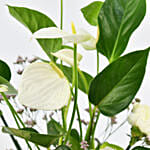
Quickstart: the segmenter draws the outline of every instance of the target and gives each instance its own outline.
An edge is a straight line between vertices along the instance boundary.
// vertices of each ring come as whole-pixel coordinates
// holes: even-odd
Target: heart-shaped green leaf
[[[7,95],[17,95],[17,91],[16,90],[6,79],[1,76],[0,77],[0,84],[4,84],[4,85],[8,86],[8,91],[4,93]]]
[[[54,143],[55,143],[56,140],[60,137],[62,136],[60,135],[49,135],[41,134],[34,132],[30,130],[31,131],[15,129],[13,128],[3,127],[2,130],[5,133],[7,133],[11,135],[17,136],[33,143],[44,147],[48,147],[47,148]]]
[[[146,0],[105,0],[104,4],[103,5],[99,14],[98,21],[100,32],[98,43],[97,42],[97,47],[98,51],[108,58],[109,61],[111,62],[118,58],[124,51],[128,43],[129,39],[131,35],[138,26],[139,26],[145,15],[146,9]]]
[[[81,13],[82,12],[84,17],[88,23],[94,26],[97,26],[98,22],[98,15],[103,4],[104,3],[100,1],[96,1],[94,2],[93,2],[87,6],[81,9]]]
[[[43,14],[40,12],[30,9],[22,7],[16,7],[8,6],[10,14],[25,26],[33,33],[38,30],[42,28],[51,27],[56,27],[55,23],[47,16]],[[62,44],[62,40],[60,39],[41,39],[37,40],[45,52],[49,57],[50,58],[52,58],[51,53],[52,52],[56,52],[56,51],[61,49]]]
[[[4,78],[9,81],[10,81],[11,77],[11,72],[9,67],[4,61],[0,60],[0,76]]]
[[[139,146],[136,147],[131,150],[150,150],[150,148],[143,147]]]
[[[97,75],[91,83],[89,93],[89,99],[92,104],[96,105],[103,114],[107,116],[113,116],[127,108],[129,104],[130,104],[141,85],[145,72],[145,68],[146,66],[149,49],[146,50],[138,51],[130,53],[118,59],[111,64],[107,67],[100,73]]]

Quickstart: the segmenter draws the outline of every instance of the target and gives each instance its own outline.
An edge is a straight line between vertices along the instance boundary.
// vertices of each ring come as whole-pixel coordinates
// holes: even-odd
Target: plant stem
[[[61,1],[61,10],[60,13],[61,11],[60,18],[60,29],[63,29],[63,0],[59,0]]]
[[[78,89],[78,78],[77,63],[77,44],[74,44],[74,65],[73,69],[74,75],[75,89],[74,100],[74,104],[71,120],[69,126],[69,128],[65,139],[64,143],[65,145],[68,139],[69,135],[70,134],[74,119],[76,110],[77,108],[77,103]]]
[[[24,128],[25,126],[23,122],[20,118],[15,110],[9,101],[6,95],[2,92],[0,93],[8,106],[12,114],[19,129],[20,129],[20,126],[17,120],[18,117],[18,119]],[[27,140],[25,140],[27,145],[30,150],[32,150],[31,146],[30,145]],[[17,117],[17,118],[16,119],[16,117]]]
[[[77,107],[77,112],[79,124],[80,134],[80,139],[82,142],[82,126],[80,114],[78,104]]]
[[[10,136],[17,150],[22,150],[18,142],[14,137],[15,136],[11,135]],[[3,115],[1,115],[1,118],[5,126],[8,127],[8,125]]]
[[[99,72],[99,53],[97,49],[97,75]]]

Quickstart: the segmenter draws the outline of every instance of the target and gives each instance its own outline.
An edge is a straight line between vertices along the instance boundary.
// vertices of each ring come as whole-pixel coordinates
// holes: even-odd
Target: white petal
[[[61,30],[56,27],[49,27],[47,28],[43,28],[35,32],[33,35],[34,38],[39,39],[46,38],[44,39],[57,38],[62,38],[66,36],[67,36],[71,35]]]
[[[89,50],[95,50],[96,48],[96,39],[93,37],[91,37],[91,39],[85,42],[84,42],[81,44],[84,49]]]
[[[51,54],[58,58],[72,66],[74,65],[74,57],[73,50],[69,49],[63,49],[55,53],[53,53]],[[77,62],[79,66],[79,63],[81,60],[82,59],[82,55],[78,53],[77,56]]]
[[[41,110],[54,110],[59,109],[66,105],[67,105],[68,101],[70,97],[70,88],[69,83],[68,81],[60,70],[60,69],[55,66],[57,68],[55,68],[51,65],[47,63],[43,63],[35,62],[37,63],[33,63],[27,67],[23,73],[21,83],[18,92],[18,98],[21,104],[25,105],[29,107]]]

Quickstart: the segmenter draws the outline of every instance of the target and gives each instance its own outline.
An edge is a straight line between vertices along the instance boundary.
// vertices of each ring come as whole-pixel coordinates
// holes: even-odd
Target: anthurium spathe
[[[69,49],[63,49],[54,53],[50,53],[53,55],[63,61],[67,63],[72,66],[74,65],[74,57],[73,50]],[[82,55],[78,53],[77,54],[77,64],[79,65],[80,60],[81,62],[82,56]]]
[[[70,97],[70,86],[68,81],[61,70],[53,63],[51,62],[50,64],[41,62],[35,62],[30,65],[24,70],[21,81],[18,91],[18,98],[21,104],[26,105],[26,106],[41,110],[54,110],[59,109],[68,104],[68,101]]]
[[[0,92],[7,92],[8,91],[8,87],[6,85],[2,84],[0,84]]]
[[[33,37],[37,39],[47,39],[62,38],[64,44],[69,43],[78,43],[83,44],[83,47],[88,50],[91,50],[96,49],[96,39],[86,31],[82,29],[78,31],[80,32],[78,33],[68,33],[56,27],[50,27],[46,28],[43,28],[37,31],[33,34]]]

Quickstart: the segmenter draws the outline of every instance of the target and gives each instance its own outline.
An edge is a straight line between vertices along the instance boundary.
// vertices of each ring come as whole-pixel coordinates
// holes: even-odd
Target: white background
[[[46,14],[59,26],[60,4],[60,0],[6,0],[4,1],[0,1],[0,59],[4,60],[8,63],[11,68],[12,72],[12,78],[11,82],[16,85],[14,86],[17,88],[19,81],[18,76],[15,74],[13,62],[15,61],[18,55],[31,57],[36,55],[47,59],[46,55],[41,49],[39,45],[33,40],[31,40],[31,34],[24,26],[19,23],[12,17],[9,15],[7,7],[3,4],[8,4],[16,6],[21,6],[30,8],[41,11]],[[80,9],[91,2],[93,0],[64,0],[64,30],[71,32],[70,24],[72,20],[78,28],[83,28],[87,30],[95,36],[96,36],[96,27],[91,27],[84,19],[81,13]],[[127,49],[125,53],[127,53],[131,51],[144,49],[150,46],[150,1],[147,0],[147,13],[145,18],[139,28],[135,31],[130,40]],[[94,76],[96,75],[96,51],[86,51],[79,47],[78,51],[83,54],[83,59],[81,62],[80,68],[86,71]],[[142,86],[139,91],[136,97],[140,98],[143,101],[141,102],[150,105],[150,61],[148,61],[147,70]],[[125,135],[129,132],[130,127],[127,122],[123,127],[114,134],[109,140],[111,143],[118,144],[121,146],[127,146],[129,138]],[[0,150],[4,150],[8,148],[14,148],[13,144],[8,136],[0,132]],[[82,93],[80,93],[79,103],[81,108],[85,108],[85,104],[87,104],[87,97]],[[14,123],[12,119],[8,109],[3,109],[4,115],[7,116],[7,120],[10,126],[14,127]],[[100,56],[100,71],[108,64],[107,59],[102,56]],[[99,136],[103,129],[103,123],[102,118],[99,123],[98,129],[96,131],[97,136]],[[126,112],[119,115],[120,119],[118,120],[124,120]],[[0,122],[0,126],[3,126],[2,122]],[[87,116],[83,114],[83,118]],[[105,120],[107,118],[101,117]]]

